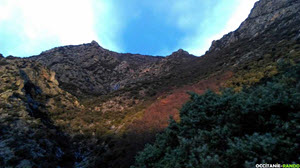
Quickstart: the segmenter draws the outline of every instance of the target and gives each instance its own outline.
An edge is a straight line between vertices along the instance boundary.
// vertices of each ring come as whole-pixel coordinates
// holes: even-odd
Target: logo
[[[300,168],[300,164],[256,164],[256,168]]]

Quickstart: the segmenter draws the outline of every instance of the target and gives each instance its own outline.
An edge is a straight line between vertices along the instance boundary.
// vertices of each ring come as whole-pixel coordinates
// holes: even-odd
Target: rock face
[[[65,109],[71,109],[75,112],[79,108],[76,98],[58,87],[58,83],[55,77],[55,73],[49,70],[42,65],[32,61],[21,59],[0,59],[0,135],[1,133],[0,142],[0,165],[16,167],[39,167],[43,165],[47,167],[55,167],[57,166],[68,167],[73,165],[74,159],[69,142],[69,137],[60,130],[50,116],[54,115],[62,105]],[[60,101],[57,101],[58,97]]]
[[[92,43],[75,46],[70,46],[58,47],[41,53],[40,56],[33,57],[30,59],[38,61],[44,64],[57,73],[57,77],[62,87],[66,88],[73,93],[79,93],[84,92],[104,94],[108,92],[111,88],[110,84],[117,83],[117,82],[121,76],[115,69],[120,63],[113,55],[116,53],[107,53],[108,51],[99,46],[94,40]],[[109,76],[106,74],[110,74]]]
[[[300,4],[298,0],[261,0],[256,3],[249,16],[240,26],[237,30],[226,35],[219,40],[213,42],[211,48],[210,46],[209,53],[216,50],[220,50],[222,48],[227,47],[231,44],[237,41],[245,39],[252,39],[262,34],[269,29],[273,28],[272,26],[276,25],[276,29],[280,30],[295,22],[299,21],[299,17],[300,13],[299,12]]]
[[[37,61],[49,67],[49,68],[57,73],[57,78],[62,88],[76,95],[90,94],[97,95],[103,95],[132,84],[141,81],[168,75],[171,75],[163,72],[170,70],[170,67],[174,66],[170,61],[174,60],[178,64],[186,63],[195,59],[195,57],[182,50],[175,52],[167,58],[148,56],[136,54],[123,54],[110,51],[102,48],[97,42],[94,41],[90,43],[81,45],[58,47],[41,53],[40,55],[31,57],[29,59]]]

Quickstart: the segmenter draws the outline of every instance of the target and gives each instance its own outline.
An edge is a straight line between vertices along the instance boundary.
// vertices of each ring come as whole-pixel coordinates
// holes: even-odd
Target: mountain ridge
[[[180,52],[175,52],[166,57],[141,55],[140,54],[118,53],[110,51],[101,47],[97,42],[93,41],[94,42],[80,45],[73,45],[58,47],[43,52],[39,55],[27,58],[28,59],[37,61],[42,63],[58,73],[58,80],[62,83],[66,83],[66,85],[73,83],[79,83],[82,90],[87,93],[92,93],[105,94],[113,91],[113,87],[116,85],[123,87],[133,82],[138,82],[141,78],[145,79],[155,75],[148,72],[153,71],[157,71],[154,73],[159,74],[164,73],[167,69],[162,70],[159,66],[163,66],[168,62],[174,61],[178,64],[191,61],[193,56],[179,50]],[[102,80],[96,81],[95,79],[91,79],[92,74],[97,76],[94,78]],[[77,90],[75,91],[67,90],[74,94],[81,91]],[[81,82],[88,79],[88,83]],[[180,61],[175,59],[183,59]],[[75,80],[71,82],[71,78]],[[75,76],[76,73],[80,76]],[[69,75],[67,77],[63,74]]]

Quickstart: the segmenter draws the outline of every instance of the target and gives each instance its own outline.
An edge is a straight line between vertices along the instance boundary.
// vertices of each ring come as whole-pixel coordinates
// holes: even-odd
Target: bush
[[[296,163],[299,159],[299,141],[300,81],[300,64],[285,70],[279,70],[280,73],[271,79],[265,80],[252,87],[245,89],[237,93],[230,89],[224,89],[220,95],[208,90],[204,95],[191,94],[191,100],[183,106],[180,112],[181,121],[178,123],[171,119],[169,126],[162,134],[158,135],[154,144],[146,146],[144,150],[136,158],[135,164],[132,168],[138,167],[173,168],[188,167],[186,168],[201,167],[255,167],[255,164],[264,163]]]

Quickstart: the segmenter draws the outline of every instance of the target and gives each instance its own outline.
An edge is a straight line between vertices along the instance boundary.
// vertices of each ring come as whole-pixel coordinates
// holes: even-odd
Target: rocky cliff
[[[0,58],[0,135],[1,133],[0,142],[0,167],[4,166],[23,167],[38,167],[42,165],[49,167],[54,167],[58,166],[69,167],[73,165],[75,158],[73,154],[72,148],[69,143],[70,137],[60,129],[59,124],[51,117],[59,115],[58,109],[66,111],[73,111],[74,113],[80,109],[79,103],[75,97],[59,88],[58,83],[55,77],[55,72],[49,70],[41,64],[35,62],[17,58],[11,59]]]
[[[299,14],[300,16],[299,9],[300,5],[298,0],[271,0],[267,1],[263,0],[264,1],[259,1],[255,3],[255,5],[247,19],[242,23],[238,29],[233,32],[229,33],[219,40],[213,42],[211,48],[210,46],[209,52],[222,49],[227,47],[233,43],[242,40],[247,39],[251,40],[263,34],[271,29],[274,29],[274,31],[283,31],[280,33],[285,33],[289,32],[298,31],[298,35],[294,36],[294,40],[299,40],[300,36],[299,34],[299,30],[296,26],[295,23],[299,22]]]
[[[102,48],[97,42],[94,41],[90,43],[81,45],[59,47],[43,52],[37,56],[31,57],[30,60],[34,60],[42,63],[57,73],[57,78],[62,88],[76,95],[90,94],[97,95],[103,95],[142,81],[151,80],[165,76],[169,76],[172,72],[170,69],[176,65],[182,64],[186,64],[190,61],[193,61],[196,57],[182,51],[173,53],[173,54],[166,58],[141,55],[137,54],[123,54],[110,51]]]

